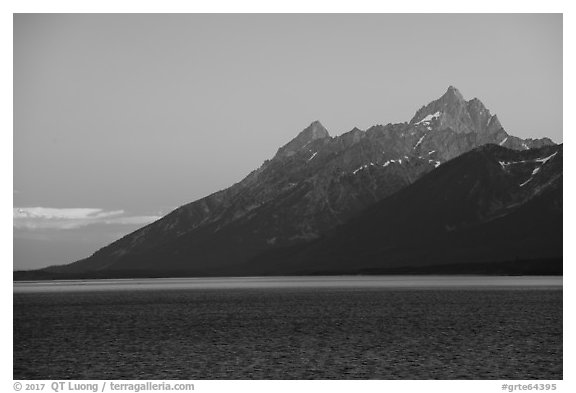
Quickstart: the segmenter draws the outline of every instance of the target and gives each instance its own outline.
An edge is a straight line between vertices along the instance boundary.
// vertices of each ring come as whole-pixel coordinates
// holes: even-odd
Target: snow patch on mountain
[[[547,157],[539,159],[534,160],[543,164],[545,164],[551,159],[555,156],[556,156],[557,152],[556,152],[551,155]]]
[[[352,172],[354,175],[361,170],[367,169],[370,166],[374,166],[374,163],[372,162],[368,163],[370,164],[366,164],[361,166]]]
[[[529,183],[532,179],[532,177],[529,178],[529,179],[519,185],[521,187],[522,187]]]
[[[438,111],[433,114],[429,115],[428,115],[418,122],[414,124],[428,123],[435,119],[439,117],[441,113]]]
[[[392,163],[399,164],[403,163],[402,162],[402,159],[397,159],[399,160],[393,159],[386,161],[383,165],[383,167],[385,167]]]
[[[422,142],[426,135],[423,135],[416,144],[413,149],[416,149]]]

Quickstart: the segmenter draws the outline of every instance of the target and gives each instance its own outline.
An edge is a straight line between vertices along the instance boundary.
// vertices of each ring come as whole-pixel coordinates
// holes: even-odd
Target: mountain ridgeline
[[[87,258],[68,265],[50,267],[39,272],[47,276],[76,277],[106,277],[379,273],[479,272],[500,274],[561,273],[562,241],[562,147],[547,139],[522,139],[508,134],[495,116],[476,98],[466,101],[457,89],[450,87],[441,97],[418,110],[410,122],[374,126],[366,130],[355,129],[333,138],[319,121],[315,121],[244,179],[228,188],[178,208],[164,217],[106,246]]]

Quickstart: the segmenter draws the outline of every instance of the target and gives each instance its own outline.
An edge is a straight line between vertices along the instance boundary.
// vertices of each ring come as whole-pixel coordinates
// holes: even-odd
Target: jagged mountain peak
[[[451,85],[450,85],[447,90],[441,98],[442,99],[446,100],[461,101],[465,101],[464,97],[463,96],[457,88]]]
[[[409,124],[417,124],[421,122],[426,118],[431,116],[438,117],[444,114],[449,108],[465,106],[465,101],[461,93],[454,86],[449,86],[445,93],[437,99],[421,107],[415,114]]]
[[[299,138],[301,136],[311,140],[323,138],[330,137],[329,133],[325,127],[321,123],[319,120],[315,120],[298,135]]]
[[[437,129],[441,130],[450,128],[457,133],[463,133],[465,134],[474,133],[479,135],[494,134],[502,131],[502,127],[496,116],[492,116],[490,112],[480,100],[476,98],[466,101],[464,97],[459,90],[451,85],[442,96],[418,110],[409,124],[417,124],[428,117],[433,117],[438,118]]]
[[[295,154],[299,150],[308,145],[312,142],[319,139],[330,138],[330,135],[326,128],[319,122],[321,121],[316,120],[303,130],[293,139],[288,143],[279,149],[275,157],[289,157]]]

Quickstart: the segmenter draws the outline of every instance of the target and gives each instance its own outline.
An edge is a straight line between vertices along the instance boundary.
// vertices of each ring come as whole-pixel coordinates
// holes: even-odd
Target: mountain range
[[[180,207],[162,218],[102,248],[89,257],[71,264],[51,267],[34,272],[38,277],[105,277],[317,274],[421,273],[439,272],[513,274],[560,274],[562,269],[562,147],[547,139],[523,139],[507,134],[499,120],[476,98],[466,101],[457,89],[450,86],[442,96],[419,109],[409,122],[374,126],[362,131],[357,128],[333,138],[318,120],[312,123],[244,179],[228,188]],[[30,273],[16,272],[14,277],[30,277]]]

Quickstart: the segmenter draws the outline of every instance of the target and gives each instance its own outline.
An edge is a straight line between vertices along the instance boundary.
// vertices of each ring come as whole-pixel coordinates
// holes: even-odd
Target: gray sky
[[[523,138],[547,136],[562,143],[562,15],[351,14],[327,15],[172,15],[22,14],[14,16],[14,208],[32,208],[14,212],[14,268],[19,269],[66,263],[89,255],[96,249],[183,204],[202,197],[239,181],[314,120],[320,120],[332,135],[377,124],[409,121],[417,109],[443,94],[449,85],[455,85],[467,99],[479,97],[510,133]]]

